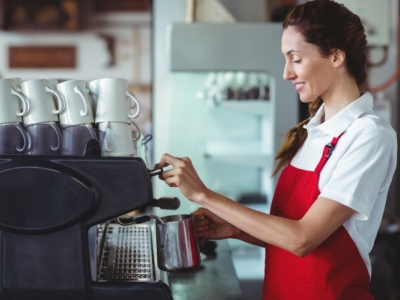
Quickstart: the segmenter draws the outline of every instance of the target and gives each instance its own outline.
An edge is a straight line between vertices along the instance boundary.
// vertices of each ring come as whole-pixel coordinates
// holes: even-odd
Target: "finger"
[[[208,226],[209,222],[207,219],[203,219],[201,220],[196,220],[195,222],[195,226],[198,227],[203,227]]]
[[[199,210],[199,214],[202,214],[205,218],[212,219],[216,217],[216,215],[208,210],[203,208],[200,208]]]
[[[170,177],[163,179],[167,185],[169,185],[171,187],[178,187],[179,185],[179,184],[178,180],[174,177]]]
[[[204,216],[201,214],[196,214],[193,212],[191,213],[194,217],[195,222],[199,221],[204,220]]]
[[[177,169],[173,169],[165,170],[164,168],[164,170],[159,176],[160,179],[164,180],[169,177],[173,177],[173,176],[177,175]]]
[[[159,163],[156,164],[155,167],[160,168],[166,167],[166,166],[170,165],[175,166],[178,162],[179,164],[180,159],[173,156],[167,153],[164,153],[161,158],[159,162]]]
[[[200,238],[200,237],[204,236],[203,232],[195,232],[195,236],[196,238]]]
[[[187,163],[188,163],[192,164],[191,159],[188,157],[182,157],[181,160]]]
[[[206,209],[202,207],[198,208],[195,212],[194,210],[191,214],[196,216],[197,215],[204,215],[207,210],[208,209]]]
[[[165,181],[169,187],[179,187],[173,182],[171,182]]]
[[[203,232],[208,230],[208,226],[196,226],[194,227],[195,231],[196,232]]]
[[[196,237],[202,236],[205,235],[206,231],[207,233],[208,227],[203,227],[201,228],[195,228],[195,233]]]
[[[159,162],[155,164],[154,169],[159,169],[165,167],[169,165],[166,160],[167,159],[166,157],[170,154],[164,153],[161,158]]]

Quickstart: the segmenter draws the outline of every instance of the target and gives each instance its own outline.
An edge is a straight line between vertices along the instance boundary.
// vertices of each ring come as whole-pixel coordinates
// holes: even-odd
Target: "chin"
[[[299,98],[301,102],[306,103],[313,102],[311,101],[315,100],[310,97],[308,97],[300,95],[299,94]]]

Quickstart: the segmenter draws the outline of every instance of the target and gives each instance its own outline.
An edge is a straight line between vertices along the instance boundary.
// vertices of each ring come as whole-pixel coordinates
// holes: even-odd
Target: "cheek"
[[[304,70],[303,71],[301,75],[303,79],[307,82],[307,84],[310,88],[314,90],[326,85],[326,82],[329,81],[329,75],[328,75],[324,66],[320,65],[321,66],[315,66],[308,68]]]

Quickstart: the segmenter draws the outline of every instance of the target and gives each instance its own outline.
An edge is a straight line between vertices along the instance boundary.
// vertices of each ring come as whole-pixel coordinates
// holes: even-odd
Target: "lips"
[[[306,84],[302,83],[295,83],[295,88],[297,92],[300,92],[304,86]]]

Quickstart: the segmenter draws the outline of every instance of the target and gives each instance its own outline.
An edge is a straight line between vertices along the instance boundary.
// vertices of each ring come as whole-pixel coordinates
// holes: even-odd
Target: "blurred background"
[[[144,135],[152,133],[153,139],[148,146],[151,166],[165,152],[191,158],[207,186],[252,208],[268,212],[276,180],[270,178],[274,153],[279,147],[282,134],[290,127],[307,117],[307,107],[301,104],[291,86],[283,82],[282,75],[284,61],[280,52],[280,24],[290,7],[307,1],[300,0],[57,0],[0,0],[0,77],[43,78],[95,80],[104,77],[125,78],[141,104],[142,112],[137,121]],[[399,47],[399,0],[339,0],[361,17],[367,33],[369,57],[369,89],[375,96],[375,110],[399,131],[399,104],[398,79],[400,72]],[[400,267],[400,203],[398,195],[399,178],[396,172],[389,194],[384,219],[371,257],[373,264],[372,291],[376,299],[399,299]],[[235,269],[247,299],[258,299],[263,275],[263,253],[261,249],[232,241],[230,243]],[[155,197],[168,196],[183,197],[176,189],[172,189],[157,181],[153,181]],[[187,213],[197,208],[186,201],[182,201],[181,213]]]

